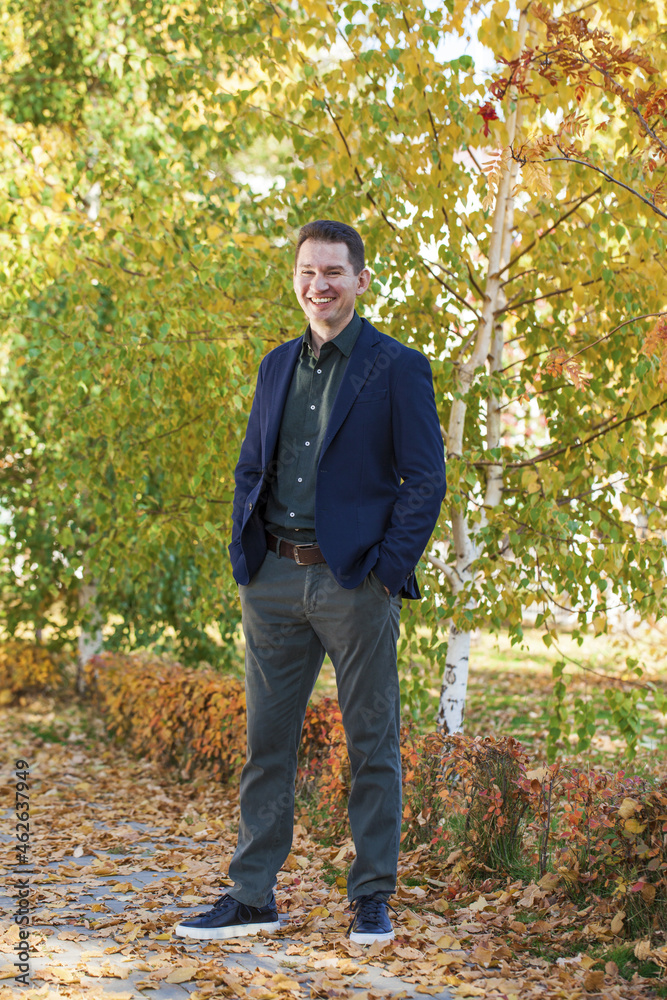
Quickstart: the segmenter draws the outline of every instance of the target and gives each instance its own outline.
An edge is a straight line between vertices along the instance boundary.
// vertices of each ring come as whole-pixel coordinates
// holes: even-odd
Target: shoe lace
[[[238,905],[236,900],[231,897],[227,894],[223,894],[213,903],[212,910],[215,911],[223,911],[234,905]]]
[[[219,912],[223,912],[232,907],[239,907],[240,914],[245,918],[251,918],[253,909],[263,909],[249,907],[245,904],[241,903],[232,897],[225,893],[218,898],[213,904],[212,911]]]
[[[359,920],[361,922],[366,921],[370,923],[379,923],[384,914],[383,907],[390,908],[395,915],[397,912],[393,906],[387,902],[382,893],[373,893],[373,894],[361,896],[351,902],[350,907],[354,913],[346,934],[348,937]]]

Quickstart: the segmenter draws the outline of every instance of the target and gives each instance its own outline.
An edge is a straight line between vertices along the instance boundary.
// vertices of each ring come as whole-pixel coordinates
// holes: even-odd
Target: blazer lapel
[[[349,358],[341,384],[335,399],[320,455],[320,459],[335,436],[347,415],[356,397],[368,378],[373,368],[380,349],[380,339],[377,330],[364,318],[362,328]]]
[[[299,337],[286,346],[286,350],[280,353],[272,372],[273,385],[269,387],[271,402],[268,413],[264,434],[264,460],[266,465],[270,462],[274,454],[285,404],[289,388],[304,338]]]

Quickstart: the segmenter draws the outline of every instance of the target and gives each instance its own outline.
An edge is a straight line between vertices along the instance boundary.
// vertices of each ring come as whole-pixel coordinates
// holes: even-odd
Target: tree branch
[[[533,459],[522,462],[512,463],[508,463],[508,468],[518,468],[527,467],[554,458],[570,449],[573,450],[583,447],[598,438],[616,429],[626,423],[634,420],[651,412],[664,404],[667,400],[667,395],[657,403],[637,413],[632,414],[601,430],[580,442],[563,446],[556,450],[537,456]],[[491,464],[486,462],[482,464]],[[476,465],[483,463],[474,463]]]
[[[523,249],[518,252],[498,273],[499,275],[513,266],[521,257],[527,253],[538,243],[552,232],[564,221],[571,215],[578,210],[578,208],[588,200],[601,191],[601,184],[595,190],[584,196],[567,212],[557,219],[556,222],[541,234]],[[515,279],[509,277],[506,284]]]
[[[556,500],[557,505],[561,506],[575,501],[595,492],[603,491],[611,487],[615,487],[622,482],[630,477],[630,473],[621,475],[618,479],[610,480],[598,486],[594,486],[571,497],[561,497]],[[646,474],[660,470],[667,467],[667,462],[663,462],[651,467],[646,470]]]
[[[424,266],[434,279],[445,288],[463,305],[471,311],[479,319],[480,315],[478,311],[470,304],[446,282],[443,280],[432,270],[427,261],[423,261]]]
[[[543,162],[564,162],[575,163],[586,167],[600,174],[612,183],[617,185],[636,197],[649,207],[653,211],[667,221],[667,214],[663,212],[652,202],[643,196],[637,191],[598,167],[586,161],[580,160],[566,155],[562,149],[558,147],[563,156],[546,158]]]
[[[524,306],[540,300],[545,299],[570,292],[575,287],[571,285],[563,289],[557,289],[551,292],[546,293],[542,293],[529,299],[525,299],[514,305],[510,299],[503,312],[512,312]],[[582,287],[596,283],[604,279],[601,278],[587,280],[581,283]]]
[[[344,146],[349,159],[353,165],[354,173],[363,189],[363,181],[355,160],[352,156],[347,140],[341,129],[337,119],[332,110],[328,101],[325,96],[324,103],[328,113]],[[373,206],[380,214],[387,225],[395,232],[397,227],[390,221],[383,210],[379,208],[369,191],[365,192],[367,198]]]
[[[437,570],[443,574],[452,588],[453,590],[456,585],[456,574],[454,569],[435,556],[427,555],[426,558]]]
[[[574,354],[569,357],[566,361],[570,361],[586,351],[590,348],[610,338],[613,334],[627,325],[648,318],[655,318],[667,315],[666,311],[655,313],[645,314],[631,318],[618,325],[605,335],[588,345],[582,348]]]

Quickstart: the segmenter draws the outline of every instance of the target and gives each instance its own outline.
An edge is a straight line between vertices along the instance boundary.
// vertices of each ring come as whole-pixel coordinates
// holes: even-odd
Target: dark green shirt
[[[266,528],[272,533],[291,540],[306,543],[315,541],[315,498],[317,467],[322,445],[333,406],[350,355],[362,326],[362,320],[355,311],[352,320],[335,338],[322,346],[318,359],[313,352],[310,325],[305,331],[300,353],[288,391],[272,467],[275,471],[268,493],[264,517]]]

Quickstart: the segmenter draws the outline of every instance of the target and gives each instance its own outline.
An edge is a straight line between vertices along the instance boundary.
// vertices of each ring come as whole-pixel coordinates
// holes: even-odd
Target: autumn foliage
[[[0,644],[0,703],[8,703],[20,696],[43,690],[57,690],[67,683],[65,671],[65,659],[62,655],[48,650],[40,646],[18,640],[14,640]]]
[[[175,661],[146,654],[131,655],[103,654],[91,659],[86,667],[89,696],[97,709],[103,713],[107,729],[134,753],[178,770],[184,781],[203,771],[222,781],[236,780],[245,761],[246,745],[245,691],[243,681],[205,667],[196,669],[185,667]],[[304,804],[321,813],[328,831],[339,831],[344,823],[349,774],[343,727],[337,701],[326,698],[308,708],[301,748],[298,787]]]
[[[86,678],[93,704],[103,712],[108,731],[126,744],[132,752],[178,768],[185,780],[203,766],[215,777],[228,779],[237,774],[245,758],[245,694],[243,685],[235,678],[218,674],[209,668],[190,670],[175,662],[146,654],[134,656],[103,654],[91,659],[86,666]]]
[[[82,2],[55,7],[24,0],[0,19],[2,106],[0,156],[4,332],[0,503],[13,528],[0,533],[0,621],[6,632],[47,630],[68,645],[99,616],[110,648],[127,651],[159,642],[182,660],[232,667],[240,612],[228,560],[233,473],[262,356],[303,330],[290,290],[290,253],[300,226],[310,218],[337,218],[355,225],[363,237],[374,279],[361,308],[382,330],[429,357],[448,459],[448,495],[419,572],[425,600],[403,611],[402,672],[423,656],[436,683],[445,658],[441,720],[453,732],[462,726],[472,629],[485,628],[519,641],[527,618],[555,642],[563,607],[581,632],[612,629],[621,613],[651,622],[665,613],[665,283],[664,279],[667,73],[663,3],[585,5],[572,12],[551,1],[526,5],[450,3],[264,3],[137,5]],[[424,708],[424,684],[403,684],[404,702],[413,714]],[[464,49],[468,33],[494,57],[487,69]],[[641,709],[621,692],[633,726]]]
[[[667,929],[667,779],[653,781],[595,767],[584,770],[560,759],[548,765],[531,759],[525,747],[514,738],[423,735],[406,726],[402,733],[403,785],[403,850],[420,848],[429,871],[441,882],[459,888],[481,878],[501,880],[519,875],[582,905],[593,905],[610,936],[640,936]],[[107,731],[138,756],[177,770],[182,781],[196,777],[236,782],[245,757],[245,698],[243,682],[205,667],[196,670],[157,656],[105,654],[92,659],[86,667],[89,700],[103,715]],[[345,837],[350,774],[340,710],[335,699],[324,698],[309,706],[304,725],[297,781],[297,802],[301,823],[327,838]],[[55,687],[68,681],[60,659],[40,648],[14,642],[0,648],[4,689],[18,693]]]
[[[559,760],[548,766],[535,766],[522,745],[511,737],[469,737],[458,735],[447,737],[429,736],[427,745],[432,769],[439,739],[441,768],[433,792],[447,803],[447,811],[463,815],[462,850],[451,857],[451,837],[433,838],[434,849],[469,873],[533,871],[543,887],[559,890],[582,904],[595,901],[613,922],[613,933],[619,934],[625,923],[635,936],[667,929],[667,778],[655,782],[593,767],[583,770]]]

